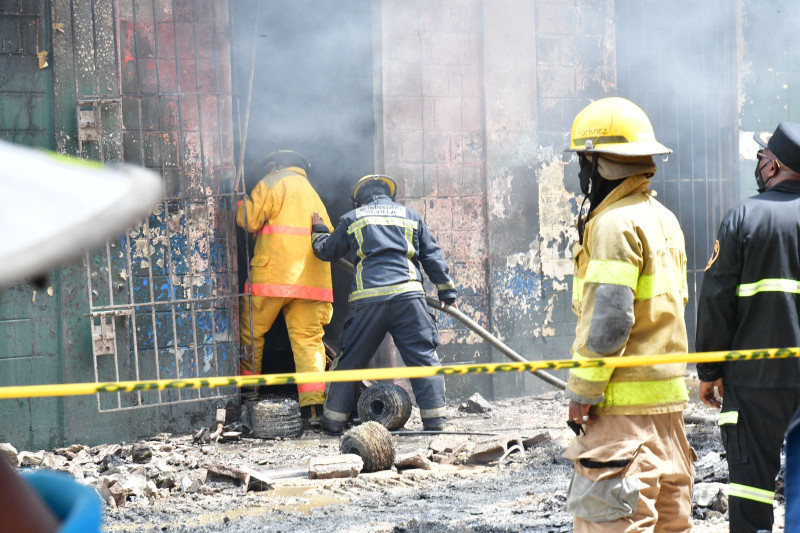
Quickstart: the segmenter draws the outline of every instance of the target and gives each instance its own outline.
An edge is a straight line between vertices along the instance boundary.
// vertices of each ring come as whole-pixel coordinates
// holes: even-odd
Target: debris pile
[[[394,531],[412,528],[458,530],[462,524],[471,530],[514,531],[570,531],[571,517],[562,509],[573,465],[560,455],[573,435],[562,423],[567,405],[560,398],[549,400],[516,399],[492,402],[490,419],[483,414],[451,409],[448,431],[433,435],[415,430],[422,424],[415,414],[405,431],[392,434],[377,422],[360,424],[339,438],[308,430],[298,439],[281,436],[268,439],[254,438],[246,425],[224,425],[224,417],[218,412],[204,438],[163,434],[144,441],[90,447],[78,444],[49,451],[17,451],[12,445],[0,443],[0,452],[21,469],[45,468],[69,473],[84,484],[93,487],[107,505],[107,524],[121,530],[143,530],[145,524],[164,525],[195,521],[187,530],[216,531],[212,523],[237,521],[230,530],[257,530],[263,514],[278,513],[283,530],[301,529],[342,530],[355,526],[354,516],[363,516],[363,524],[384,523],[391,512]],[[693,493],[695,532],[709,533],[727,528],[727,470],[716,427],[703,423],[689,428],[689,439],[698,453],[696,485]],[[272,401],[267,417],[296,414],[296,404]],[[528,427],[511,427],[523,419]],[[236,439],[224,438],[230,432],[238,434]],[[325,506],[318,514],[310,510]]]

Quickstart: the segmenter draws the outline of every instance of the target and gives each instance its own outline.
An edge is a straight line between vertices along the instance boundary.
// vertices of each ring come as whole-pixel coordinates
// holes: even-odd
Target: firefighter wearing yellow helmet
[[[584,214],[582,205],[579,223],[579,240],[574,249],[573,309],[579,317],[571,357],[579,361],[600,357],[627,357],[687,352],[688,344],[683,312],[687,299],[685,239],[675,216],[655,199],[655,193],[649,189],[649,180],[657,171],[652,155],[671,153],[668,148],[656,140],[650,120],[638,106],[623,98],[605,98],[590,104],[575,117],[569,151],[578,153],[581,189],[590,205]],[[575,469],[567,500],[567,510],[573,514],[575,532],[616,531],[690,531],[694,453],[686,438],[682,414],[688,400],[683,363],[628,368],[589,367],[571,370],[567,389],[570,423],[577,435],[563,456],[574,461]]]
[[[268,155],[262,160],[261,167],[265,175],[245,200],[239,203],[236,214],[237,224],[256,236],[255,249],[250,268],[250,278],[244,291],[251,294],[243,298],[240,305],[240,340],[244,357],[240,360],[240,375],[260,374],[265,336],[282,310],[285,318],[297,372],[321,372],[325,370],[325,352],[322,340],[324,326],[331,321],[333,296],[330,265],[316,258],[308,241],[311,234],[311,213],[320,212],[324,223],[331,225],[325,206],[307,178],[311,164],[301,154],[288,150],[279,150]],[[298,384],[301,415],[310,425],[318,424],[324,401],[324,383]]]
[[[440,247],[417,212],[395,201],[397,186],[393,179],[384,175],[369,175],[361,178],[354,188],[352,196],[355,208],[342,216],[333,234],[319,216],[313,218],[313,251],[321,260],[332,261],[348,255],[354,259],[355,273],[349,300],[350,307],[341,336],[341,351],[332,364],[332,369],[345,370],[365,368],[387,333],[391,335],[406,366],[436,366],[440,364],[436,350],[439,343],[439,334],[432,316],[428,313],[422,281],[422,269],[438,290],[439,300],[445,305],[454,305],[457,292]],[[425,430],[442,430],[446,420],[444,380],[442,376],[410,379]],[[322,430],[332,434],[341,434],[355,403],[356,383],[329,383],[321,422]]]

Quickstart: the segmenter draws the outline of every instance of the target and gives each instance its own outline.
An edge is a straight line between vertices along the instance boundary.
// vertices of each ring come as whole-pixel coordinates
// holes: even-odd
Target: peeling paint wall
[[[97,376],[102,379],[168,376],[230,374],[236,366],[236,268],[232,218],[233,140],[228,1],[222,0],[27,0],[0,3],[0,68],[0,125],[1,135],[17,143],[54,148],[60,152],[108,162],[123,160],[153,169],[163,175],[167,197],[144,222],[88,257],[52,272],[47,289],[37,291],[26,285],[0,289],[0,366],[8,367],[0,374],[2,385],[95,381],[90,311],[113,304],[131,311],[111,319],[116,327],[119,368],[113,368],[107,355],[98,359]],[[200,403],[169,404],[177,396],[171,392],[161,397],[142,395],[145,406],[163,399],[164,405],[126,411],[98,412],[118,399],[112,394],[99,401],[94,396],[6,401],[0,415],[0,441],[9,441],[23,448],[51,447],[73,442],[93,443],[133,439],[162,431],[185,431],[204,421],[212,405]],[[77,115],[93,120],[94,136],[80,133]],[[122,408],[136,405],[136,395],[121,395]],[[181,298],[203,299],[189,303],[159,303]]]

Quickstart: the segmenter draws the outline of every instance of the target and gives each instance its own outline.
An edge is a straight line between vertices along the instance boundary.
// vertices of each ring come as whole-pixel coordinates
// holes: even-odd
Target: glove
[[[445,304],[446,306],[456,307],[455,303],[457,298],[454,297],[450,298],[446,298],[439,300],[442,305],[443,308]]]

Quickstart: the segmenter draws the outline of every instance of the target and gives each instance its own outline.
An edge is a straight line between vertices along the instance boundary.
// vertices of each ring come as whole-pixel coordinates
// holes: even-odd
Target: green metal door
[[[48,0],[10,0],[0,3],[0,138],[19,144],[54,149],[52,55],[49,4]],[[53,274],[43,287],[37,289],[26,283],[0,289],[0,386],[52,383],[62,382],[62,356],[60,345],[60,295],[58,274]],[[5,400],[0,405],[0,441],[9,441],[20,447],[54,446],[60,443],[63,435],[63,402],[58,399]],[[0,202],[31,202],[31,216],[40,216],[35,209],[36,198],[2,198]]]

